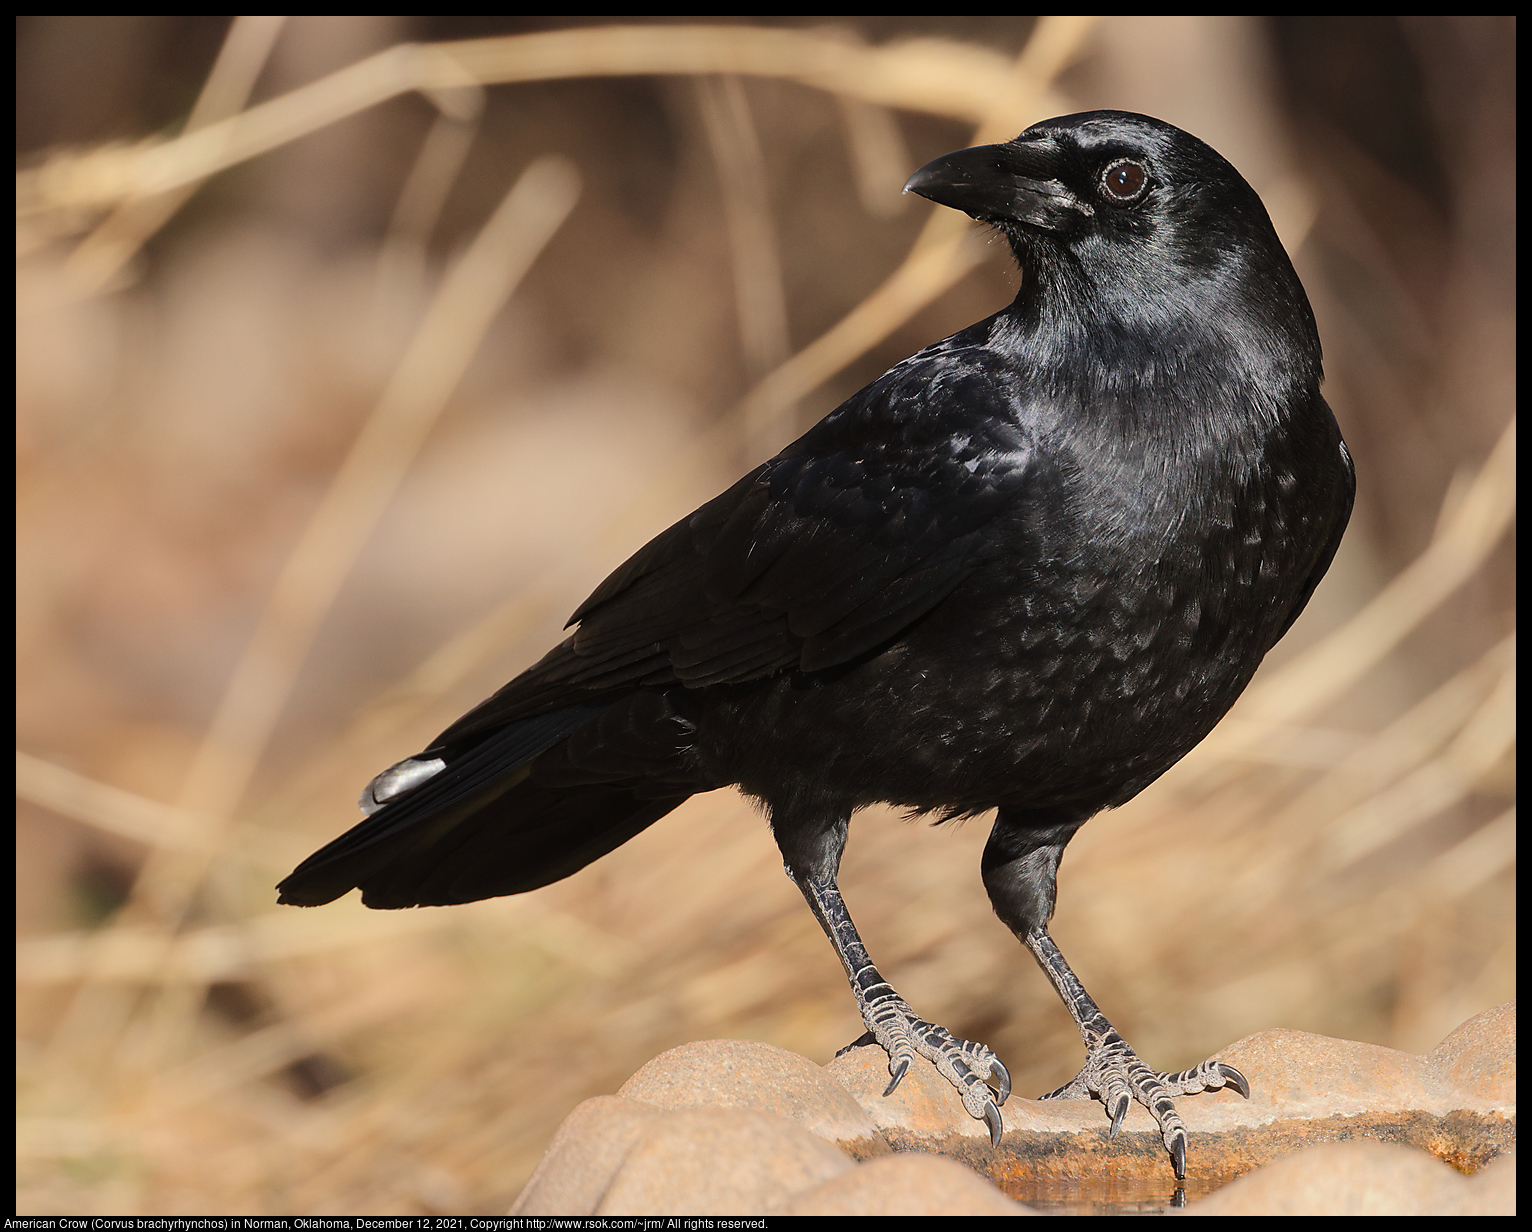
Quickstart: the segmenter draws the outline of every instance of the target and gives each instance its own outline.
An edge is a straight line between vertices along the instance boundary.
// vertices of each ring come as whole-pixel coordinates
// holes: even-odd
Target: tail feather
[[[384,908],[452,904],[527,891],[563,878],[622,844],[705,786],[689,776],[683,755],[690,728],[655,694],[638,694],[603,707],[572,708],[511,724],[463,751],[445,750],[445,766],[426,780],[386,800],[372,815],[309,857],[277,887],[281,904],[319,906],[359,887],[366,906]]]
[[[553,793],[526,783],[456,827],[448,837],[407,860],[387,863],[359,881],[364,905],[375,908],[448,905],[529,891],[567,877],[630,839],[683,802],[688,796],[641,800],[619,787],[605,784]]]

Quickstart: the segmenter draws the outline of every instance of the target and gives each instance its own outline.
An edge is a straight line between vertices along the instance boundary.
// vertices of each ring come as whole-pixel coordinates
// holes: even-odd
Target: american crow
[[[851,814],[876,801],[947,819],[999,809],[981,866],[994,909],[1044,968],[1076,1021],[1090,1056],[1074,1080],[1045,1098],[1099,1098],[1116,1133],[1133,1098],[1155,1115],[1178,1178],[1185,1176],[1186,1132],[1171,1097],[1247,1082],[1233,1067],[1207,1062],[1181,1074],[1157,1074],[1135,1055],[1084,990],[1047,933],[1062,850],[1089,817],[1133,798],[1196,745],[1234,703],[1266,653],[1298,616],[1332,560],[1353,505],[1353,465],[1319,388],[1322,352],[1307,297],[1257,195],[1231,165],[1199,139],[1148,116],[1101,110],[1040,122],[1006,143],[960,150],[923,166],[905,187],[993,226],[1011,245],[1024,277],[1011,306],[898,364],[738,483],[651,541],[600,585],[571,617],[576,632],[415,755],[377,776],[361,798],[368,818],[306,860],[279,886],[281,903],[321,905],[358,886],[372,908],[451,904],[531,890],[567,876],[629,839],[695,793],[732,784],[763,803],[787,867],[843,961],[868,1033],[889,1055],[892,1092],[917,1054],[932,1060],[998,1142],[1010,1076],[993,1052],[917,1017],[872,965],[835,883]]]

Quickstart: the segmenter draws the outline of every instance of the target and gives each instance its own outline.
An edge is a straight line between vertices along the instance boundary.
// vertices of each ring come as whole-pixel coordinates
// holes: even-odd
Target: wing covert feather
[[[790,669],[813,671],[835,666],[885,644],[939,603],[988,558],[1017,549],[1005,531],[1024,515],[1037,455],[1029,435],[999,411],[1012,403],[976,378],[933,387],[909,361],[834,412],[798,441],[646,545],[602,582],[571,618],[572,636],[464,719],[464,731],[608,691],[675,682],[693,687],[738,682]]]

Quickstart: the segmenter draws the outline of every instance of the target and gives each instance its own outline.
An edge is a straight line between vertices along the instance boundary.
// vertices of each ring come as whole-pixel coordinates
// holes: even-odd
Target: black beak
[[[1011,221],[1024,223],[1055,231],[1094,211],[1067,189],[1061,181],[1049,174],[1048,149],[1035,143],[1009,142],[963,149],[931,161],[908,178],[905,189],[989,223]]]

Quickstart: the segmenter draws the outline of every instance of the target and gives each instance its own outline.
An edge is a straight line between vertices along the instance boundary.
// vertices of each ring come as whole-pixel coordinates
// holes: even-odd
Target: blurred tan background
[[[1106,1012],[1153,1065],[1176,1070],[1254,1030],[1280,1025],[1425,1051],[1466,1017],[1514,996],[1514,20],[1498,18],[912,18],[626,27],[498,17],[19,17],[18,22],[18,1196],[22,1214],[500,1213],[510,1204],[563,1115],[669,1046],[719,1035],[768,1040],[823,1062],[862,1030],[838,963],[789,881],[763,821],[732,791],[697,798],[597,865],[536,894],[446,910],[369,913],[352,900],[313,911],[274,908],[274,882],[353,820],[360,787],[546,650],[570,611],[625,556],[901,358],[1006,304],[1022,276],[981,227],[898,192],[927,159],[1060,113],[1102,107],[1147,111],[1204,137],[1260,190],[1312,298],[1326,351],[1327,391],[1357,461],[1359,503],[1346,542],[1308,611],[1210,741],[1131,805],[1093,820],[1066,853],[1054,934]],[[989,910],[978,876],[985,821],[934,829],[874,809],[855,821],[841,882],[873,955],[917,1010],[998,1050],[1026,1096],[1066,1081],[1082,1059],[1074,1027],[1034,964]]]

